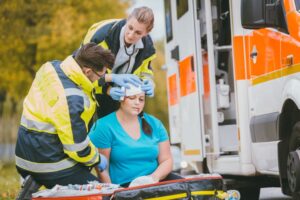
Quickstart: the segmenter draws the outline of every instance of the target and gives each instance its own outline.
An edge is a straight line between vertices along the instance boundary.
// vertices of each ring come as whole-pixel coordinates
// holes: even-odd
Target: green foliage
[[[0,162],[0,199],[7,200],[11,199],[15,199],[20,188],[20,176],[18,175],[15,167],[14,164],[4,164]]]
[[[156,85],[155,90],[155,94],[154,98],[147,98],[146,106],[145,111],[157,117],[163,122],[167,129],[169,127],[168,116],[168,108],[167,97],[166,76],[166,72],[161,69],[161,68],[165,62],[164,57],[164,52],[163,41],[158,41],[154,43],[156,44],[155,45],[157,57],[152,63],[152,65],[154,72],[154,80]]]
[[[92,0],[88,1],[74,0],[16,0],[12,1],[8,0],[2,0],[0,3],[0,42],[1,46],[0,51],[0,93],[5,93],[10,96],[15,100],[25,96],[31,83],[37,69],[46,61],[57,59],[61,60],[78,48],[88,28],[94,23],[104,19],[113,18],[124,18],[126,9],[129,5],[127,1],[111,0]]]
[[[76,0],[16,0],[12,1],[8,0],[0,0],[0,72],[0,118],[2,113],[1,102],[5,101],[4,97],[15,103],[20,103],[27,93],[37,70],[44,63],[51,60],[62,60],[76,50],[79,46],[89,27],[93,24],[104,19],[115,18],[123,18],[127,15],[125,12],[129,5],[129,1],[119,0],[92,0],[88,1]],[[160,41],[155,44],[157,51],[157,58],[153,61],[152,65],[154,69],[156,86],[155,97],[148,100],[146,111],[161,119],[168,128],[166,83],[165,76],[165,72],[160,69],[164,62],[163,42]]]

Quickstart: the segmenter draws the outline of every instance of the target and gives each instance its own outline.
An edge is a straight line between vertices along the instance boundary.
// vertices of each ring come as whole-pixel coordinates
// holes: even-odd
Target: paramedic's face
[[[129,45],[134,44],[140,39],[148,34],[147,29],[147,25],[142,23],[139,23],[136,19],[135,17],[132,17],[128,19],[125,27],[125,37],[124,39],[126,44]]]
[[[134,95],[125,97],[124,99],[125,100],[121,102],[121,109],[125,112],[132,115],[137,115],[142,112],[145,104],[145,93],[141,93],[141,94]]]
[[[96,71],[91,68],[83,67],[83,72],[85,75],[92,83],[98,80],[101,76],[105,74],[106,70],[106,67],[103,67],[102,71]]]

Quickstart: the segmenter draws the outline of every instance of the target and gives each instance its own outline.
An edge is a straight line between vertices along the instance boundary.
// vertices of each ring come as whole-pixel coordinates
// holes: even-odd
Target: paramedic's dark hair
[[[146,134],[151,136],[152,134],[152,128],[149,123],[145,120],[144,115],[144,114],[142,111],[139,115],[140,118],[141,116],[142,124],[142,129]]]
[[[78,64],[82,67],[92,68],[93,69],[97,71],[101,71],[104,67],[106,67],[110,69],[114,66],[115,57],[111,52],[110,50],[107,50],[103,48],[95,43],[91,42],[84,45],[80,47],[77,51],[75,55],[75,59]]]

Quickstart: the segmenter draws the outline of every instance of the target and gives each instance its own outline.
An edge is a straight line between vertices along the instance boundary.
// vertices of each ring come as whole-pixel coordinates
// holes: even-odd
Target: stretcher
[[[181,179],[169,181],[161,182],[155,184],[151,184],[133,187],[125,188],[118,189],[110,194],[94,194],[79,196],[52,197],[43,197],[33,198],[33,200],[98,200],[106,200],[110,199],[115,200],[171,200],[175,199],[188,200],[192,199],[195,200],[210,200],[225,199],[221,197],[224,192],[222,177],[219,175],[199,175],[197,176],[189,177]]]

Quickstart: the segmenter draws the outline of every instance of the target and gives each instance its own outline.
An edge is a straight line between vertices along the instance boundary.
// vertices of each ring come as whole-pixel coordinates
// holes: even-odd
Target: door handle
[[[291,54],[287,56],[286,59],[286,65],[288,66],[292,66],[294,63],[294,58],[293,54]]]

